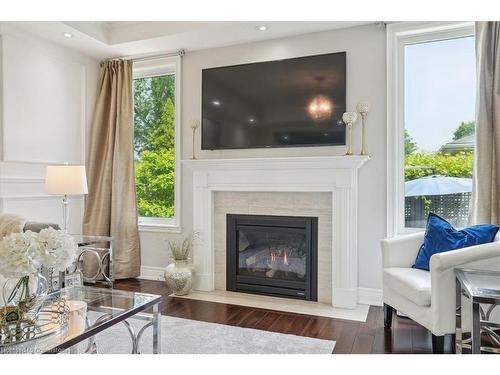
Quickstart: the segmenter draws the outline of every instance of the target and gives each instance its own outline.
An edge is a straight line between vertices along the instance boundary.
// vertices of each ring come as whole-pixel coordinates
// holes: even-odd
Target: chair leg
[[[444,354],[444,340],[445,336],[437,336],[433,334],[432,335],[432,345],[433,353],[436,354]]]
[[[384,327],[390,329],[392,325],[393,311],[393,307],[389,305],[384,303],[383,305],[384,313]]]

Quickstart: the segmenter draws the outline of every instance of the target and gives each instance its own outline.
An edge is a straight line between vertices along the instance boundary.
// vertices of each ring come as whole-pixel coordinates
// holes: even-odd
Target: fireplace
[[[227,214],[226,275],[226,290],[317,301],[317,258],[318,218],[313,217],[244,215]]]

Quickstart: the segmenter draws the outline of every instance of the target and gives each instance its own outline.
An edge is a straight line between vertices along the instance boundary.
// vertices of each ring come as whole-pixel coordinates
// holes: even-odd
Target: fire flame
[[[283,256],[280,256],[280,253],[275,251],[272,251],[270,255],[271,264],[272,263],[276,263],[281,261],[283,265],[289,265],[289,258],[288,251],[284,251],[283,254]]]

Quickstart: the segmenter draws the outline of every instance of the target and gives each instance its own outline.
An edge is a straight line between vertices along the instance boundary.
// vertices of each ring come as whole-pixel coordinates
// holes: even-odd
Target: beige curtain
[[[89,193],[86,200],[83,228],[84,234],[93,235],[110,235],[114,237],[114,278],[138,277],[140,273],[140,247],[139,242],[134,170],[133,137],[132,61],[115,60],[101,63],[101,75],[91,133],[89,147],[88,174]],[[84,269],[89,269],[86,263]]]
[[[474,168],[473,191],[471,218],[472,223],[485,223],[500,224],[500,113],[500,22],[476,22],[476,29],[477,96],[476,111],[476,155]]]

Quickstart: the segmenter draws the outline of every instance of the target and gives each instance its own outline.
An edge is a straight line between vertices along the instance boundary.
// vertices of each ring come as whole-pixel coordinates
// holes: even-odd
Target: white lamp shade
[[[48,194],[67,195],[82,195],[88,193],[87,181],[85,169],[85,166],[75,166],[64,165],[60,166],[48,166],[46,172],[45,189]]]

